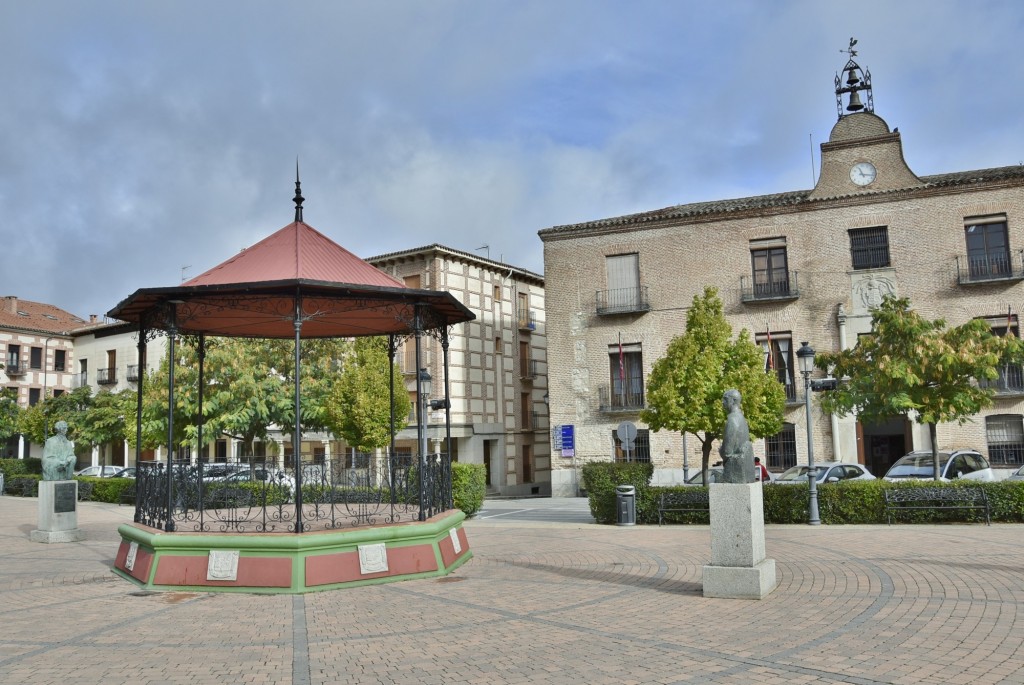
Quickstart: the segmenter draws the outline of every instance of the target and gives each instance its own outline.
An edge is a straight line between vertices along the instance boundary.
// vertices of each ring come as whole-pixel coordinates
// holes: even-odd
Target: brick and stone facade
[[[461,462],[487,465],[489,492],[504,495],[550,495],[550,459],[547,412],[545,293],[543,277],[522,269],[436,244],[374,257],[365,260],[412,287],[448,291],[476,315],[476,319],[453,328],[449,348],[452,454]],[[443,397],[444,369],[441,342],[423,337],[423,359],[433,383],[432,399]],[[398,360],[405,374],[405,384],[415,405],[415,359],[411,340],[398,351]],[[443,410],[428,417],[431,442],[443,435]],[[412,426],[398,435],[400,444],[413,444],[416,435]]]
[[[622,457],[612,432],[625,419],[645,428],[638,418],[642,402],[607,403],[600,388],[616,386],[618,342],[641,357],[643,383],[673,337],[684,332],[687,307],[708,285],[717,288],[734,334],[745,328],[764,346],[772,345],[772,363],[781,380],[790,366],[785,435],[755,442],[755,450],[775,471],[808,458],[803,385],[793,354],[804,340],[819,352],[850,348],[870,326],[870,308],[888,293],[907,298],[920,314],[956,325],[975,317],[987,317],[997,331],[1009,324],[1015,335],[1022,293],[1024,234],[1024,167],[1019,166],[918,177],[904,161],[900,135],[873,111],[842,116],[821,148],[821,173],[814,189],[739,199],[705,202],[542,230],[549,321],[548,342],[551,423],[575,426],[576,446],[574,459],[553,458],[552,487],[555,494],[573,494],[577,487],[580,463]],[[826,416],[815,405],[811,430],[816,462],[831,459],[864,463],[876,474],[906,451],[930,447],[926,430],[901,416],[884,426],[860,426],[855,419]],[[989,454],[994,433],[986,418],[998,415],[1017,428],[1024,412],[1024,387],[1018,370],[997,395],[994,405],[965,425],[939,425],[939,448],[973,447]],[[661,482],[678,481],[685,456],[691,469],[700,467],[700,445],[694,437],[662,432],[649,435],[649,457]],[[637,296],[627,307],[607,308],[608,292],[633,278]],[[622,273],[622,259],[634,260],[637,271]],[[1010,442],[1024,441],[1015,427]],[[974,249],[968,260],[968,241]]]

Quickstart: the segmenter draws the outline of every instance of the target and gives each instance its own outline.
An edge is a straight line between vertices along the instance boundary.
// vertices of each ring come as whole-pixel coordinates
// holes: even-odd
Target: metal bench
[[[709,491],[704,488],[695,488],[684,491],[663,492],[659,498],[658,519],[659,525],[663,525],[665,513],[709,513]]]
[[[901,511],[916,510],[975,510],[984,512],[986,524],[990,526],[990,508],[985,490],[977,487],[949,487],[921,486],[917,487],[887,488],[884,490],[885,508],[888,524],[891,525],[894,515]]]

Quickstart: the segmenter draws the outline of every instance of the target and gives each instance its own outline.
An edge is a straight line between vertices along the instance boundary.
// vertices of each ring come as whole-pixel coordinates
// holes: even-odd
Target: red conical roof
[[[404,287],[403,283],[364,261],[303,222],[296,221],[218,265],[182,284],[188,286],[223,285],[244,283],[253,284],[264,282],[291,280],[317,281],[393,288]]]

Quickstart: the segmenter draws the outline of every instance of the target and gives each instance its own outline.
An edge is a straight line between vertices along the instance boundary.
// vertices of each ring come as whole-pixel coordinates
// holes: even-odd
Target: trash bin
[[[635,525],[636,520],[635,509],[635,487],[628,485],[621,485],[616,487],[616,499],[617,525]]]

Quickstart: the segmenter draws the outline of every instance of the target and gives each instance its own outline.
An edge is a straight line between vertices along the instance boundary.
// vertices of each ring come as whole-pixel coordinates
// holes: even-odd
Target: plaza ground
[[[590,523],[584,499],[489,500],[479,516],[465,523],[474,558],[450,576],[299,596],[143,592],[110,572],[118,542],[117,525],[131,520],[131,507],[82,502],[78,520],[87,537],[84,542],[46,545],[28,540],[36,524],[37,500],[0,496],[0,682],[12,684],[190,684],[482,684],[855,683],[859,684],[1024,683],[1024,525],[767,526],[767,553],[776,560],[781,585],[762,602],[702,598],[701,567],[711,559],[708,526],[602,526]]]

